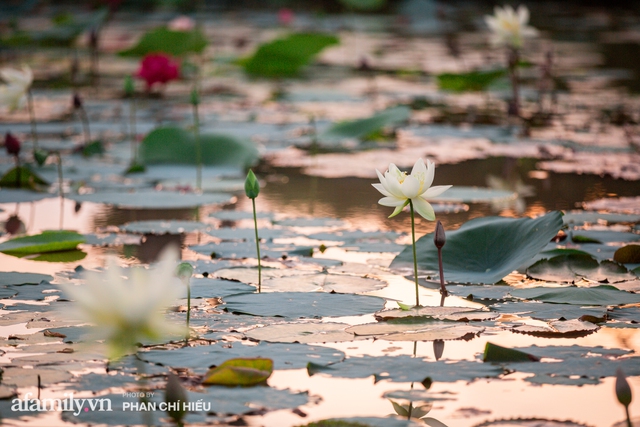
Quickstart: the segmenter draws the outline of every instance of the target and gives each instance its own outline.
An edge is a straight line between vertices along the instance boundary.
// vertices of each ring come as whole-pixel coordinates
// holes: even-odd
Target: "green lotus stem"
[[[627,405],[626,404],[625,409],[626,415],[627,427],[633,427],[633,423],[632,425],[629,409],[629,406]]]
[[[129,110],[130,116],[130,133],[132,153],[132,164],[137,164],[137,143],[136,120],[136,104],[135,97],[133,94],[130,100],[130,106]]]
[[[33,149],[34,155],[38,147],[38,140],[37,136],[36,123],[35,112],[32,93],[30,89],[27,92],[27,99],[28,107],[30,118],[31,129],[32,137],[34,145]]]
[[[418,278],[417,257],[416,250],[415,227],[415,220],[413,204],[411,199],[409,199],[410,212],[411,218],[411,223],[412,245],[413,256],[414,272],[415,287],[416,299],[416,307],[420,306],[419,305],[419,289]]]
[[[254,223],[255,234],[258,266],[258,292],[261,293],[261,260],[259,244],[258,230],[257,221],[256,207],[255,202],[255,198],[252,198],[253,215]]]
[[[55,153],[57,157],[57,168],[58,176],[59,194],[61,203],[60,210],[60,229],[63,230],[64,214],[64,202],[63,179],[63,173],[62,169],[61,156],[59,151]]]
[[[21,169],[19,155],[15,155],[16,167],[16,188],[20,189],[21,187]]]
[[[201,145],[199,128],[199,124],[198,103],[193,103],[194,123],[194,127],[196,147],[196,161],[197,167],[196,182],[196,186],[197,190],[201,190],[202,172],[202,164]]]
[[[84,135],[85,141],[85,145],[88,145],[90,143],[91,139],[90,129],[88,116],[83,106],[79,108],[81,120],[83,125]]]
[[[519,51],[515,48],[510,48],[508,55],[508,64],[509,74],[511,82],[512,88],[512,111],[515,116],[520,117],[519,85],[518,67],[519,59]]]

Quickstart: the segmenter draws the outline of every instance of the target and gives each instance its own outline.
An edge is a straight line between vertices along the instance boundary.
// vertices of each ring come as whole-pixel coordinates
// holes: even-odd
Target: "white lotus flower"
[[[0,69],[0,77],[9,84],[0,86],[0,105],[7,105],[10,111],[14,111],[22,106],[33,81],[33,74],[31,70],[27,65],[23,65],[22,70],[18,70],[10,68],[6,68]]]
[[[84,277],[85,283],[81,285],[59,284],[66,295],[75,302],[75,315],[80,320],[95,325],[93,338],[105,340],[108,348],[108,358],[113,360],[136,351],[137,343],[146,340],[159,340],[169,336],[184,337],[185,330],[181,325],[167,321],[165,316],[166,310],[177,302],[184,287],[174,273],[178,256],[175,249],[164,250],[158,265],[153,269],[133,268],[125,271],[119,267],[114,259],[109,259],[105,272],[87,272]]]
[[[451,187],[451,185],[439,186],[431,187],[434,177],[435,171],[435,164],[428,159],[426,166],[422,159],[418,159],[413,167],[410,175],[408,175],[397,168],[395,164],[390,164],[388,169],[383,176],[377,169],[376,171],[380,180],[379,184],[372,184],[377,190],[385,196],[379,200],[379,204],[386,206],[395,207],[394,212],[388,217],[390,218],[400,213],[405,206],[411,201],[416,212],[426,219],[431,221],[435,220],[435,214],[433,208],[426,199],[436,197]]]
[[[511,6],[507,5],[502,8],[498,6],[495,7],[493,16],[487,15],[483,18],[493,33],[491,41],[495,44],[508,46],[517,49],[521,48],[525,38],[537,36],[538,32],[535,28],[527,25],[529,18],[529,11],[526,6],[520,5],[516,11]]]

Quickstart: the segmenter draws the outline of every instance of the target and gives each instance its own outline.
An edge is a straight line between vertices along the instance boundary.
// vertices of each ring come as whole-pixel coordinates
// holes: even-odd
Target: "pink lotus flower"
[[[160,83],[164,84],[171,80],[177,79],[179,75],[179,65],[168,56],[164,54],[148,54],[143,58],[140,68],[136,74],[136,77],[143,79],[147,85],[147,90],[150,90],[155,83]]]
[[[295,16],[294,17],[294,13],[291,9],[285,8],[281,8],[278,12],[278,19],[279,23],[286,26],[290,25],[293,21]]]
[[[21,144],[19,140],[13,135],[7,131],[5,139],[5,146],[7,153],[11,155],[16,156],[20,153],[21,148]]]

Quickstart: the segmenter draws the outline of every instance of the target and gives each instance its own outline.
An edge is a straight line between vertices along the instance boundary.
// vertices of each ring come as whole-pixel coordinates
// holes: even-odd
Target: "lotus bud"
[[[83,107],[83,103],[81,98],[77,93],[73,95],[73,105],[74,109],[80,109]]]
[[[190,264],[185,262],[181,262],[178,266],[176,270],[176,275],[185,285],[189,283],[194,270],[193,266]]]
[[[16,156],[20,153],[21,147],[21,142],[12,134],[8,132],[6,133],[5,142],[5,147],[7,151],[7,153],[11,155]]]
[[[445,345],[444,340],[438,339],[433,341],[433,346],[434,354],[436,361],[440,359],[442,357],[444,350]]]
[[[259,183],[255,175],[252,170],[249,170],[245,182],[245,192],[248,198],[254,199],[258,196],[260,189]]]
[[[632,400],[632,394],[631,389],[621,368],[616,369],[616,378],[615,389],[617,398],[620,403],[626,407],[628,407]]]
[[[435,230],[434,239],[435,246],[439,249],[440,249],[445,245],[446,241],[445,231],[441,221],[438,220],[436,226]]]
[[[190,94],[190,103],[195,106],[196,106],[200,104],[200,97],[198,92],[196,88],[193,88]]]

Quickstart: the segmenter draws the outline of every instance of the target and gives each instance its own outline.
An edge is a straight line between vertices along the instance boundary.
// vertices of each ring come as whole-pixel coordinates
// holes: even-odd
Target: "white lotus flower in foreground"
[[[75,302],[75,314],[80,320],[95,325],[93,338],[105,340],[108,348],[108,358],[113,360],[136,351],[137,343],[146,340],[158,340],[168,337],[184,337],[185,330],[182,326],[167,320],[165,315],[168,308],[178,302],[184,287],[174,273],[178,256],[175,249],[164,250],[158,265],[151,269],[132,268],[125,271],[118,266],[115,259],[109,259],[105,272],[87,272],[84,277],[85,283],[80,285],[62,284],[60,286],[68,297]]]
[[[535,28],[527,25],[529,18],[529,11],[526,6],[520,5],[516,11],[511,6],[507,5],[502,8],[498,6],[495,7],[493,16],[485,15],[485,21],[493,33],[492,38],[492,42],[496,44],[509,46],[518,49],[522,47],[525,38],[537,36],[538,32]]]
[[[416,212],[426,219],[431,221],[435,220],[435,214],[433,208],[426,199],[436,197],[451,187],[451,185],[439,186],[430,187],[434,179],[435,169],[435,164],[428,159],[426,166],[422,159],[418,159],[413,167],[410,175],[408,175],[397,168],[395,164],[390,164],[388,169],[383,176],[377,169],[376,171],[380,180],[379,184],[371,184],[386,197],[380,199],[378,203],[384,206],[395,207],[394,212],[388,217],[390,218],[400,213],[405,206],[411,201]]]
[[[22,106],[33,81],[33,74],[31,70],[27,65],[23,65],[22,70],[18,70],[10,68],[6,68],[0,69],[0,77],[9,84],[0,86],[0,105],[7,105],[10,111],[14,111]]]

